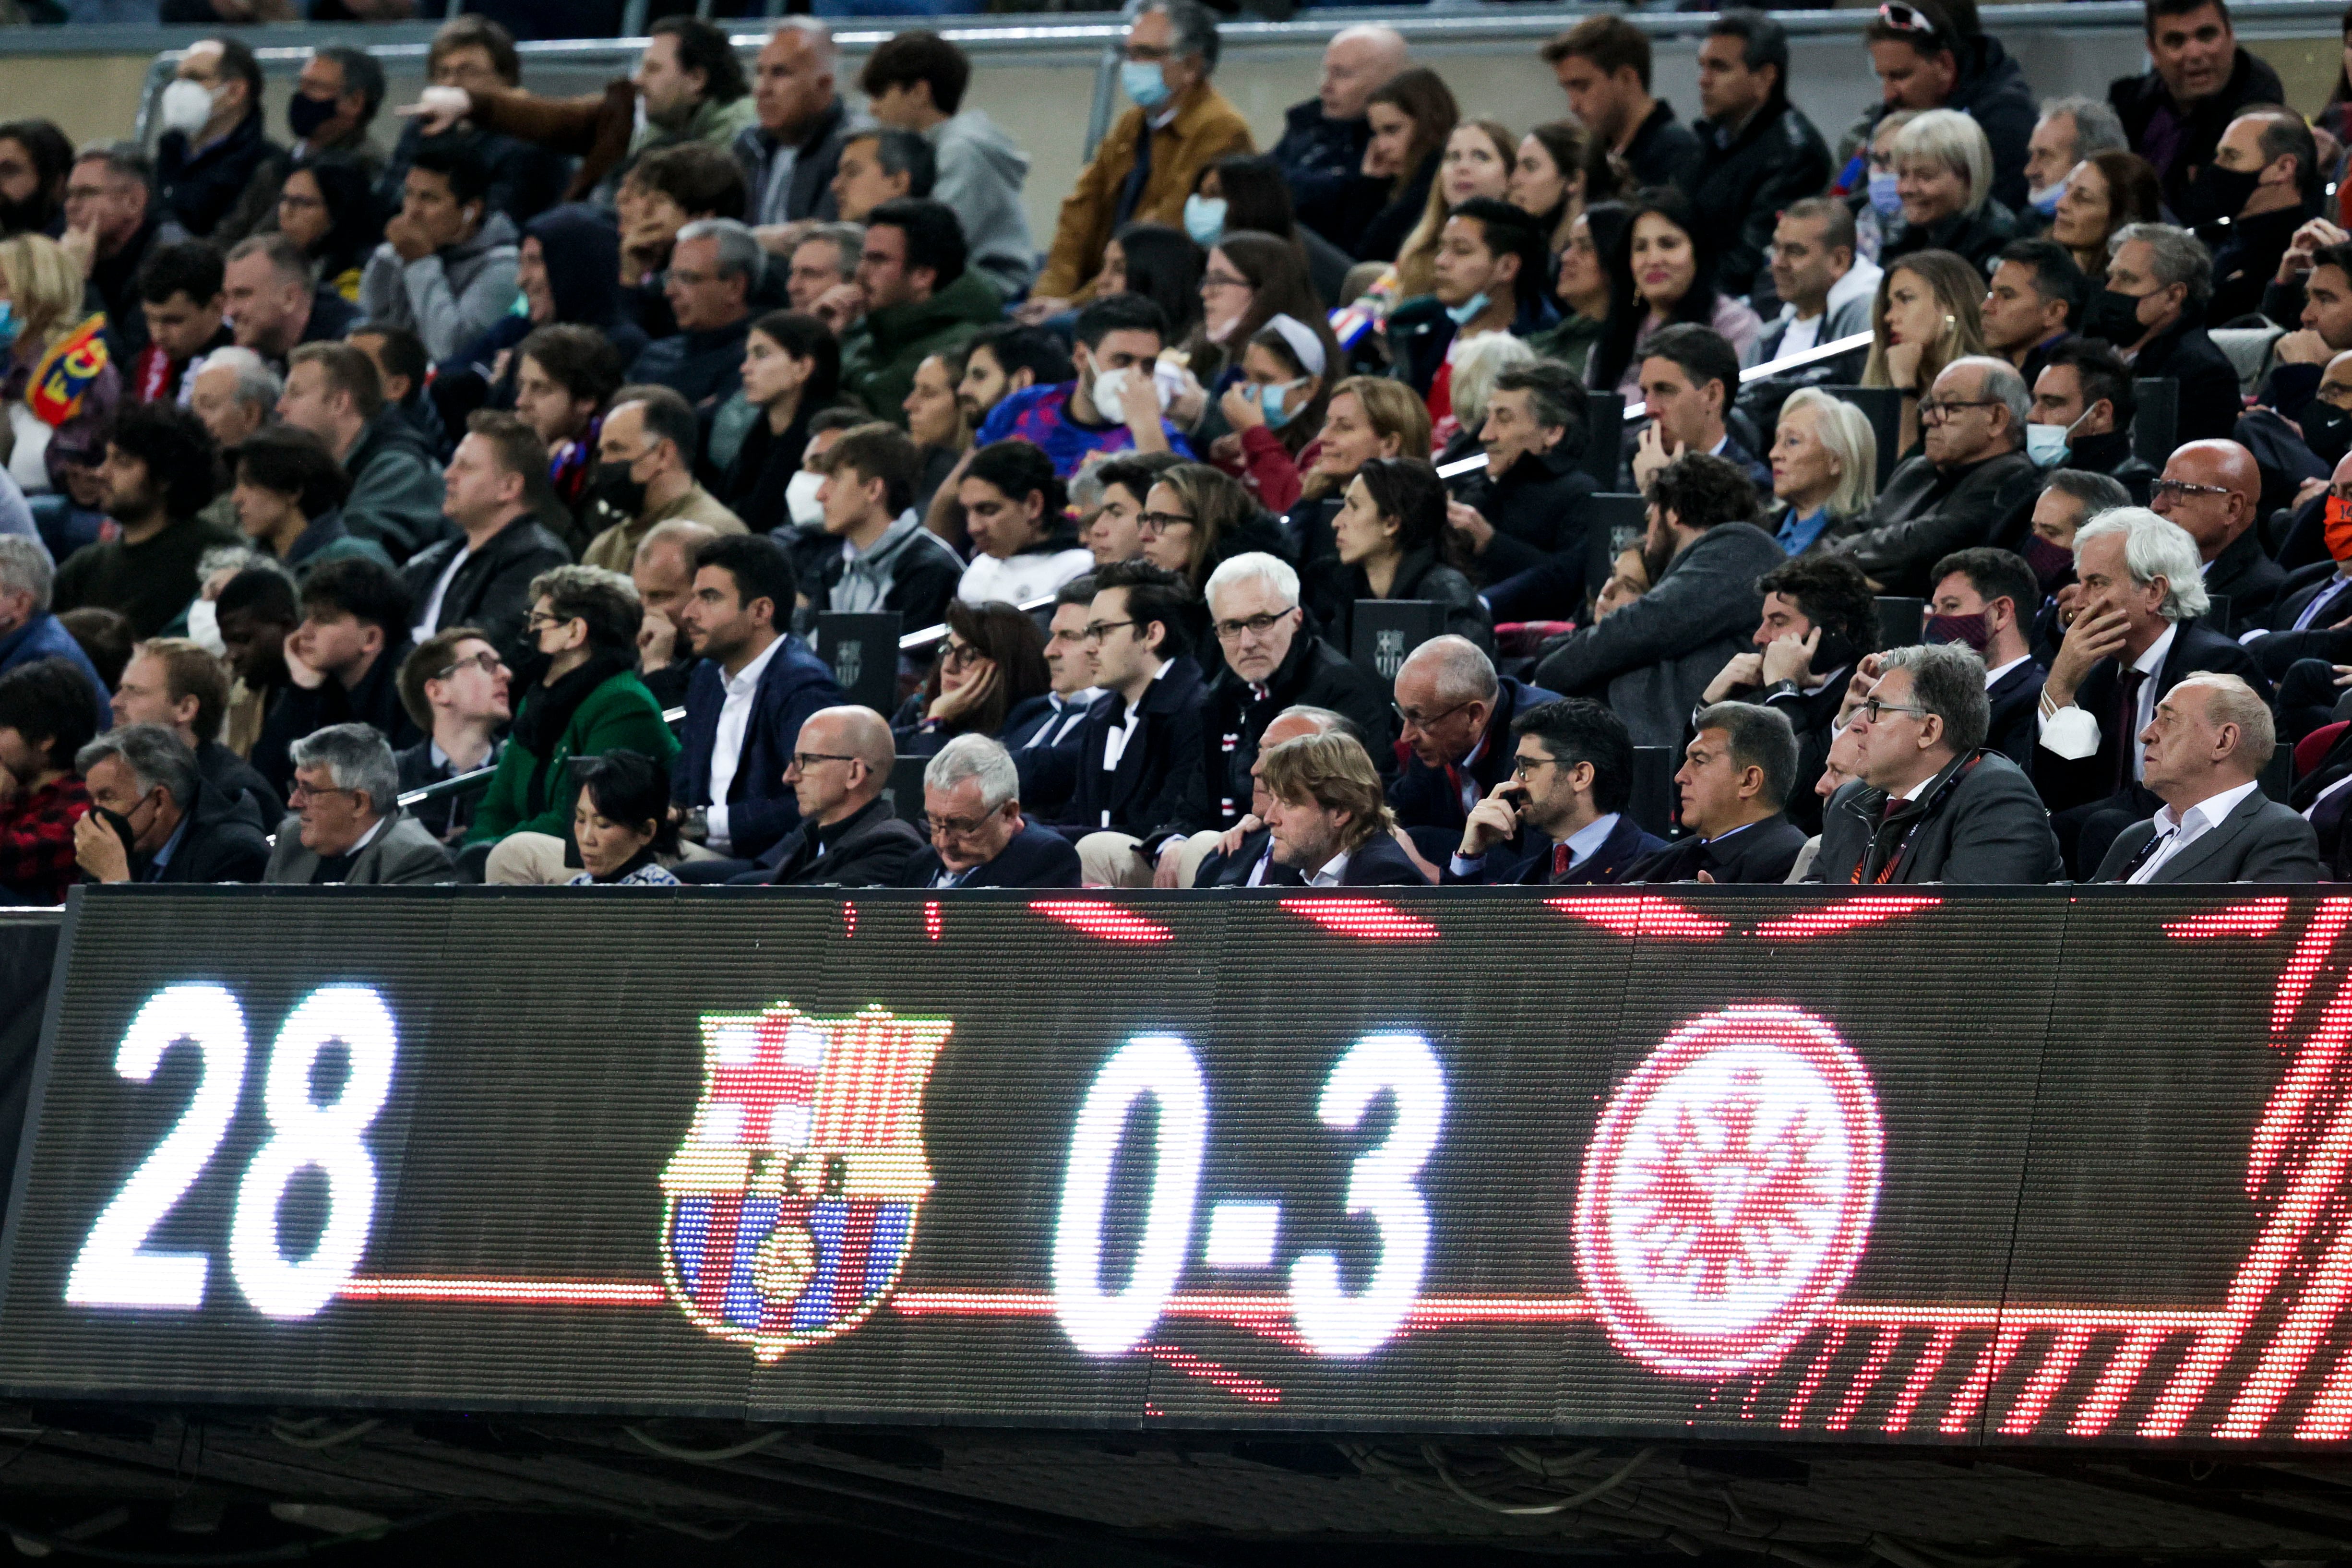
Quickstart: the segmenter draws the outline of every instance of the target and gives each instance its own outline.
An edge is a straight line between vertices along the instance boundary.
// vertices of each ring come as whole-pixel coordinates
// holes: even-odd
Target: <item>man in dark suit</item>
[[[2190,441],[2173,451],[2152,491],[2150,508],[2186,530],[2198,545],[2206,592],[2229,599],[2231,625],[2214,628],[2224,631],[2268,625],[2286,574],[2263,548],[2255,523],[2261,511],[2262,475],[2252,453],[2231,438]]]
[[[1389,886],[1426,887],[1429,880],[1389,832],[1394,822],[1379,777],[1360,742],[1342,732],[1301,735],[1267,750],[1262,774],[1269,798],[1268,823],[1276,860],[1297,870],[1309,888]]]
[[[1191,844],[1195,852],[1205,848],[1187,880],[1180,874],[1179,886],[1214,888],[1299,885],[1302,879],[1297,870],[1274,859],[1271,831],[1265,825],[1272,805],[1263,777],[1265,752],[1287,741],[1312,734],[1349,731],[1349,721],[1331,710],[1301,706],[1285,710],[1265,726],[1249,772],[1251,800],[1249,814],[1220,836],[1196,835]]]
[[[100,883],[146,882],[173,883],[258,882],[268,868],[269,849],[258,807],[248,794],[231,797],[204,784],[194,754],[169,728],[142,723],[111,731],[81,747],[74,762],[89,793],[93,808],[74,824],[75,859],[89,880]]]
[[[1843,884],[2048,883],[2062,877],[2062,861],[2046,814],[2024,774],[2003,755],[1982,749],[1989,718],[1981,659],[1965,647],[1944,645],[1897,648],[1881,656],[1883,671],[1849,730],[1859,734],[1860,777],[1836,791],[1826,812],[1822,845],[1805,880]]]
[[[1559,885],[1614,882],[1637,863],[1666,847],[1663,841],[1645,832],[1623,811],[1632,792],[1633,744],[1625,724],[1612,711],[1590,699],[1562,699],[1537,706],[1514,720],[1515,748],[1511,771],[1472,811],[1444,870],[1444,883]]]
[[[909,824],[895,816],[881,797],[896,761],[888,723],[870,709],[838,705],[812,714],[798,732],[784,776],[795,793],[801,821],[760,859],[758,869],[729,879],[739,884],[869,886],[902,886],[911,862],[925,848],[922,836]]]
[[[2112,342],[2127,359],[2136,378],[2172,378],[2179,383],[2177,441],[2230,437],[2243,410],[2238,373],[2201,327],[2212,290],[2212,261],[2203,243],[2187,230],[2167,225],[2139,222],[2116,230],[2104,289],[2086,308],[2081,324],[2084,334]]]
[[[1393,710],[1410,753],[1387,795],[1399,824],[1412,837],[1425,857],[1442,857],[1457,840],[1473,807],[1511,774],[1510,738],[1517,717],[1541,704],[1558,700],[1557,694],[1513,679],[1498,677],[1487,655],[1465,638],[1450,635],[1430,639],[1407,657],[1395,677]]]
[[[403,570],[415,616],[410,634],[419,645],[441,630],[456,626],[475,626],[511,662],[527,653],[524,623],[530,607],[529,584],[538,574],[572,559],[563,543],[536,521],[533,489],[548,472],[548,450],[534,430],[513,415],[485,410],[474,414],[446,469],[444,506],[462,537],[440,540],[411,557]]]
[[[2289,806],[2266,799],[2256,782],[2277,744],[2272,716],[2263,699],[2237,676],[2197,674],[2177,684],[2158,704],[2154,719],[2139,738],[2144,750],[2145,783],[2166,805],[2151,820],[2133,824],[2119,833],[2099,868],[2095,880],[2148,885],[2235,882],[2306,883],[2324,879],[2314,826]]]
[[[1951,642],[1967,646],[1984,660],[1990,716],[1986,744],[2024,768],[2030,767],[2037,736],[2037,706],[2048,669],[2030,651],[2031,621],[2042,595],[2032,567],[2021,557],[2005,550],[1979,547],[1948,555],[1933,568],[1934,587],[1922,640],[1931,643]]]
[[[1011,755],[1000,742],[988,736],[968,733],[952,738],[929,761],[924,771],[924,808],[931,844],[911,859],[899,885],[917,888],[1076,888],[1082,884],[1078,851],[1063,836],[1024,820],[1019,797],[1020,773]]]
[[[1675,776],[1682,824],[1690,836],[1637,863],[1622,878],[1623,882],[1706,881],[1727,884],[1778,884],[1786,880],[1809,836],[1787,816],[1785,808],[1799,785],[1799,741],[1784,710],[1735,700],[1716,704],[1696,714],[1684,765]]]
[[[2039,739],[2032,767],[2032,778],[2077,874],[2095,868],[2120,828],[2149,816],[2162,803],[2140,784],[2141,756],[2134,740],[2153,719],[2155,703],[2179,680],[2199,670],[2240,674],[2267,699],[2270,689],[2252,656],[2237,643],[2197,623],[2207,605],[2195,541],[2177,525],[2143,508],[2111,510],[2082,528],[2074,540],[2081,593],[2074,619],[2052,664],[2038,708]]]
[[[1140,853],[1141,838],[1154,827],[1178,819],[1181,801],[1199,789],[1205,687],[1188,652],[1191,596],[1177,575],[1140,559],[1114,564],[1095,574],[1096,589],[1087,632],[1096,654],[1097,683],[1107,693],[1091,706],[1079,731],[1075,784],[1068,803],[1051,824],[1078,846],[1088,886],[1151,886],[1153,868]]]

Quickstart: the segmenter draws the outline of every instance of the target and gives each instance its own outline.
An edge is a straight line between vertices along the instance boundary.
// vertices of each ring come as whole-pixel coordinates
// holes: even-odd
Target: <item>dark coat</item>
[[[1403,557],[1387,599],[1433,601],[1444,606],[1444,632],[1466,637],[1491,653],[1493,646],[1491,622],[1475,589],[1461,571],[1443,563],[1433,551],[1419,550]],[[1352,613],[1358,600],[1376,598],[1362,568],[1339,565],[1334,559],[1328,571],[1304,584],[1304,596],[1320,622],[1329,628],[1328,639],[1344,653],[1353,654]]]
[[[1446,770],[1425,764],[1417,754],[1407,752],[1397,778],[1388,786],[1388,800],[1401,825],[1408,828],[1436,828],[1458,836],[1467,818],[1456,787]],[[1512,724],[1517,717],[1533,708],[1557,700],[1559,694],[1507,676],[1500,679],[1496,708],[1475,759],[1467,769],[1467,778],[1482,799],[1508,774],[1514,766]]]
[[[1545,453],[1525,455],[1498,476],[1483,470],[1462,487],[1457,499],[1477,510],[1496,531],[1475,562],[1482,582],[1494,584],[1559,556],[1562,569],[1556,583],[1558,618],[1572,618],[1580,614],[1588,585],[1585,581],[1586,519],[1581,502],[1596,489],[1571,434]]]
[[[2166,207],[2177,212],[2184,209],[2184,198],[2196,174],[2212,159],[2224,129],[2247,103],[2284,103],[2284,89],[2275,69],[2240,46],[2230,78],[2221,90],[2185,112],[2173,101],[2169,89],[2153,68],[2112,81],[2107,98],[2121,120],[2128,145],[2156,166]]]
[[[1659,98],[1627,145],[1622,158],[1634,175],[1637,187],[1674,185],[1691,195],[1696,192],[1705,165],[1706,151],[1696,132],[1677,121],[1671,105]]]
[[[1668,849],[1666,843],[1643,829],[1631,816],[1621,814],[1600,847],[1580,864],[1556,878],[1552,875],[1555,842],[1540,833],[1523,831],[1518,839],[1490,851],[1476,874],[1461,876],[1448,863],[1441,879],[1446,885],[1509,885],[1550,886],[1608,885],[1625,880],[1629,873]]]
[[[284,157],[284,150],[267,139],[259,106],[216,142],[192,153],[184,132],[166,132],[156,145],[155,184],[157,199],[191,235],[206,237],[236,205],[263,160]]]
[[[2287,580],[2287,573],[2262,548],[2258,527],[2251,526],[2210,563],[2203,579],[2208,593],[2229,597],[2231,632],[2267,626],[2274,613],[2279,595]]]
[[[281,795],[245,759],[216,741],[201,742],[194,750],[198,769],[205,783],[231,800],[240,795],[251,795],[265,825],[278,822],[287,813]]]
[[[2205,318],[2208,328],[2223,328],[2239,317],[2260,313],[2265,293],[2293,235],[2310,216],[2299,205],[2233,220],[2226,226],[2201,226],[2198,231],[2211,250],[2214,285]]]
[[[993,859],[973,868],[959,888],[1074,889],[1082,886],[1081,865],[1076,847],[1062,835],[1029,821]],[[946,868],[936,849],[927,844],[909,862],[898,886],[920,889],[931,887]]]
[[[2120,663],[2112,656],[2095,666],[2076,691],[2074,704],[2096,718],[2102,727],[2098,750],[2091,759],[2070,760],[2037,744],[2032,768],[2033,783],[2051,811],[2057,812],[2108,797],[2117,765],[2118,747],[2137,746],[2137,734],[2118,735],[2109,719],[2116,700]],[[2238,674],[2268,700],[2272,689],[2252,655],[2236,642],[2193,619],[2179,623],[2173,642],[2153,684],[2158,700],[2181,679],[2195,671]]]
[[[2001,526],[2043,488],[2040,471],[2021,448],[1971,464],[1939,468],[1923,451],[1898,465],[1871,511],[1854,520],[1841,535],[1828,541],[1827,548],[1852,560],[1888,595],[1925,597],[1933,593],[1929,574],[1936,563],[1953,552],[1992,543]]]
[[[2199,324],[2185,318],[2141,348],[2131,367],[2136,378],[2173,378],[2179,383],[2176,446],[2201,439],[2231,438],[2244,409],[2238,372]]]
[[[1990,711],[1986,745],[2008,757],[2031,773],[2038,741],[2038,707],[2048,669],[2040,659],[2030,657],[1987,689]]]
[[[1178,817],[1182,803],[1201,788],[1196,776],[1202,764],[1206,687],[1192,658],[1179,656],[1138,702],[1139,719],[1113,771],[1102,767],[1108,734],[1126,721],[1128,704],[1114,692],[1094,701],[1078,731],[1074,758],[1075,776],[1070,800],[1050,823],[1074,842],[1088,833],[1108,829],[1140,837]]]
[[[808,822],[802,822],[786,833],[758,862],[765,875],[750,879],[781,886],[904,886],[909,865],[927,847],[925,838],[912,825],[892,815],[888,804],[877,798],[838,824],[824,837],[822,851]]]
[[[1703,870],[1717,884],[1767,885],[1785,882],[1809,836],[1784,815],[1777,815],[1712,840],[1693,837],[1681,840],[1635,865],[1620,880],[1626,883],[1694,881]]]
[[[446,795],[403,808],[438,840],[451,845],[462,840],[470,825],[478,793],[459,792]],[[395,753],[400,791],[404,795],[459,775],[446,763],[435,763],[430,736]]]
[[[1996,37],[1987,35],[1959,47],[1960,75],[1941,107],[1965,113],[1985,130],[1993,156],[1994,177],[1990,195],[2013,210],[2025,206],[2028,192],[2024,173],[2031,133],[2038,116],[2037,101],[2021,67]],[[1894,105],[1879,102],[1868,110],[1863,143]]]
[[[1202,727],[1203,748],[1197,794],[1186,801],[1178,819],[1160,826],[1188,833],[1229,827],[1250,809],[1253,787],[1250,776],[1265,727],[1287,707],[1306,705],[1338,710],[1356,725],[1375,764],[1388,776],[1395,772],[1395,724],[1388,692],[1354,663],[1302,626],[1296,631],[1289,652],[1263,688],[1250,686],[1226,667],[1208,685]]]
[[[342,508],[345,524],[354,534],[379,542],[397,563],[454,531],[443,514],[443,467],[436,450],[398,407],[386,404],[368,422],[341,463],[352,486]]]
[[[1857,780],[1842,787],[1829,802],[1821,847],[1805,880],[1838,884],[1858,881],[2039,884],[2056,881],[2063,875],[2059,848],[2042,803],[2025,774],[2004,756],[1982,750],[1949,763],[1918,796],[1888,816],[1885,793]],[[1874,861],[1892,864],[1891,874],[1881,875],[1878,864],[1865,864],[1866,851]]]
[[[1429,879],[1387,831],[1376,832],[1352,851],[1339,879],[1340,887],[1397,886],[1429,887]]]
[[[1953,251],[1980,268],[2016,236],[2015,215],[1999,200],[1990,199],[1975,213],[1958,212],[1926,227],[1905,222],[1886,240],[1881,253],[1882,265],[1889,266],[1901,258],[1928,250]]]
[[[188,810],[188,832],[160,871],[153,871],[150,856],[133,856],[131,865],[132,880],[175,884],[260,882],[268,867],[270,850],[258,805],[249,795],[229,795],[201,781]]]
[[[572,554],[552,534],[525,515],[504,526],[459,566],[443,599],[432,630],[467,626],[481,630],[511,665],[524,653],[524,625],[529,610],[528,585],[539,574],[571,562]],[[409,561],[403,574],[413,602],[420,614],[452,555],[468,549],[463,536],[429,546]]]
[[[761,676],[728,797],[730,837],[735,857],[755,859],[801,823],[793,790],[781,782],[803,721],[817,710],[846,701],[829,668],[797,637],[787,633]],[[687,807],[721,804],[709,799],[718,723],[725,702],[725,676],[717,660],[703,659],[690,679],[680,736],[682,750],[672,773],[672,799]]]
[[[380,654],[356,686],[347,689],[331,677],[314,689],[287,685],[268,713],[249,757],[251,764],[283,798],[291,787],[293,766],[289,749],[293,742],[331,725],[356,721],[373,725],[396,752],[424,738],[401,701],[397,687],[397,672],[412,647],[404,633]]]
[[[1270,154],[1287,180],[1297,220],[1343,249],[1350,248],[1370,214],[1360,202],[1348,201],[1350,184],[1361,179],[1359,171],[1370,137],[1368,120],[1335,121],[1325,116],[1319,98],[1291,106],[1285,112],[1285,130]]]
[[[1213,852],[1201,862],[1195,873],[1194,888],[1236,888],[1248,886],[1252,870],[1269,854],[1271,830],[1262,827],[1246,836],[1238,849],[1230,857]],[[1303,886],[1303,879],[1296,868],[1268,859],[1261,886]]]
[[[1389,316],[1384,330],[1391,360],[1398,377],[1407,382],[1425,400],[1460,329],[1434,295],[1423,295],[1401,303]],[[1524,339],[1551,329],[1559,319],[1557,307],[1545,293],[1520,300],[1509,331]]]
[[[1442,157],[1433,152],[1423,159],[1422,167],[1398,188],[1389,190],[1390,181],[1358,181],[1349,190],[1364,192],[1360,205],[1370,209],[1363,217],[1354,243],[1347,247],[1360,260],[1393,261],[1423,215]]]
[[[2229,815],[2156,869],[2147,885],[2208,884],[2233,882],[2307,883],[2325,879],[2313,826],[2291,807],[2267,799],[2259,786],[2238,803]],[[2126,880],[2156,834],[2156,824],[2149,818],[2124,829],[2112,845],[2093,880],[2111,882]]]
[[[2136,505],[2147,506],[2159,470],[2135,453],[2129,430],[2119,430],[2095,436],[2080,437],[2070,442],[2061,467],[2105,475],[2121,482]],[[2005,539],[1999,542],[2001,547],[2010,547],[2011,541]],[[2021,531],[2014,542],[2022,542]]]
[[[488,210],[505,213],[520,226],[562,201],[572,174],[571,161],[557,153],[511,137],[467,125],[426,139],[419,122],[412,121],[402,130],[375,189],[378,205],[388,216],[401,207],[406,174],[422,146],[454,146],[471,153],[488,172],[490,182],[486,200]],[[575,320],[559,313],[559,320]]]
[[[1695,211],[1706,214],[1729,239],[1719,249],[1717,281],[1723,292],[1745,297],[1755,288],[1770,292],[1767,257],[1779,213],[1796,200],[1818,195],[1829,184],[1832,173],[1829,149],[1810,119],[1784,100],[1780,108],[1760,110],[1737,135],[1702,118],[1692,127],[1702,146],[1702,164],[1692,194]]]
[[[750,126],[737,135],[731,149],[745,176],[748,202],[747,221],[753,224],[778,224],[810,218],[831,221],[839,212],[830,188],[844,144],[852,128],[846,107],[837,95],[797,145],[790,179],[785,189],[771,192],[767,186],[777,155],[783,150],[778,140],[759,125]]]
[[[1821,673],[1826,678],[1820,689],[1809,693],[1785,682],[1769,691],[1758,686],[1732,689],[1729,699],[1773,708],[1789,719],[1800,748],[1794,790],[1786,805],[1786,815],[1808,836],[1820,830],[1822,802],[1814,789],[1823,771],[1833,737],[1832,729],[1851,680],[1852,666]]]
[[[137,271],[155,247],[181,242],[191,237],[158,199],[151,198],[147,218],[113,257],[94,258],[89,281],[102,303],[110,332],[122,352],[119,363],[126,368],[150,341],[136,286]]]
[[[740,388],[740,367],[751,317],[722,328],[680,332],[651,342],[639,354],[628,374],[630,383],[661,384],[675,390],[704,416],[706,426],[709,413]]]

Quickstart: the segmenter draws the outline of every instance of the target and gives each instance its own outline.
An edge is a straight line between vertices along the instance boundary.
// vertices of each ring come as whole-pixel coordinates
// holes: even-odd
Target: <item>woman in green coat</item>
[[[568,761],[623,750],[634,751],[667,767],[681,749],[654,698],[635,674],[636,636],[642,622],[641,602],[629,579],[614,572],[582,565],[563,565],[540,574],[529,586],[531,609],[525,627],[535,642],[535,654],[520,672],[522,697],[510,736],[469,832],[468,842],[493,842],[520,831],[566,837],[575,792],[569,781]]]

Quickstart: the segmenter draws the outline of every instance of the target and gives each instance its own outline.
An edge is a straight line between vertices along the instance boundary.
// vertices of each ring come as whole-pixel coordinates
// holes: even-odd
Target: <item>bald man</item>
[[[893,738],[887,721],[871,709],[845,705],[819,710],[803,723],[782,779],[793,788],[802,823],[761,858],[757,871],[730,879],[735,882],[803,886],[896,886],[929,841],[912,825],[895,816],[882,796],[896,763]]]
[[[1298,218],[1335,245],[1351,252],[1363,228],[1382,205],[1381,182],[1364,180],[1359,170],[1370,136],[1365,111],[1369,96],[1411,63],[1406,41],[1395,29],[1375,24],[1346,27],[1333,36],[1324,53],[1318,98],[1293,106],[1286,112],[1286,130],[1271,154],[1289,181]]]
[[[1559,693],[1498,674],[1484,651],[1462,637],[1448,635],[1423,643],[1402,664],[1393,685],[1393,703],[1410,754],[1389,793],[1390,805],[1424,857],[1441,867],[1457,841],[1473,808],[1509,775],[1513,763],[1512,722],[1526,710],[1558,699]]]
[[[2219,629],[2267,626],[2286,574],[2263,549],[2255,523],[2261,511],[2262,472],[2251,450],[2231,439],[2208,439],[2190,442],[2176,449],[2152,490],[2151,509],[2185,529],[2197,542],[2208,594],[2229,598],[2229,625]]]

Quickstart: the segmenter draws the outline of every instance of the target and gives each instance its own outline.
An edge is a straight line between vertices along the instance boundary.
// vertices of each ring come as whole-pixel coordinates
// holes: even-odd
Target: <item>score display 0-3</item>
[[[189,950],[193,895],[90,899],[79,909],[5,1245],[0,1382],[16,1393],[985,1422],[1898,1436],[1914,1441],[2309,1439],[2352,1436],[2352,1373],[2326,1347],[2351,1287],[2321,1197],[2352,1155],[2330,1063],[2347,900],[1773,895],[1117,900],[818,896],[774,901],[747,934],[739,900],[671,897],[564,905],[572,949],[608,984],[506,973],[486,957],[550,919],[546,900],[405,900],[414,921],[312,895],[282,900],[299,939],[272,958]],[[2176,1041],[2149,1037],[2143,997],[2063,995],[2069,945],[2169,943],[2189,1017]],[[2033,1005],[1959,1028],[1971,984],[1956,970],[2002,961]],[[651,903],[702,963],[691,987],[639,938]],[[2072,1132],[2113,1111],[2120,1080],[2144,1141]],[[394,933],[362,964],[329,956],[379,924]],[[2102,1039],[2096,1008],[2143,1020],[2135,1038]],[[1889,962],[1916,980],[1903,995],[1868,983]]]

